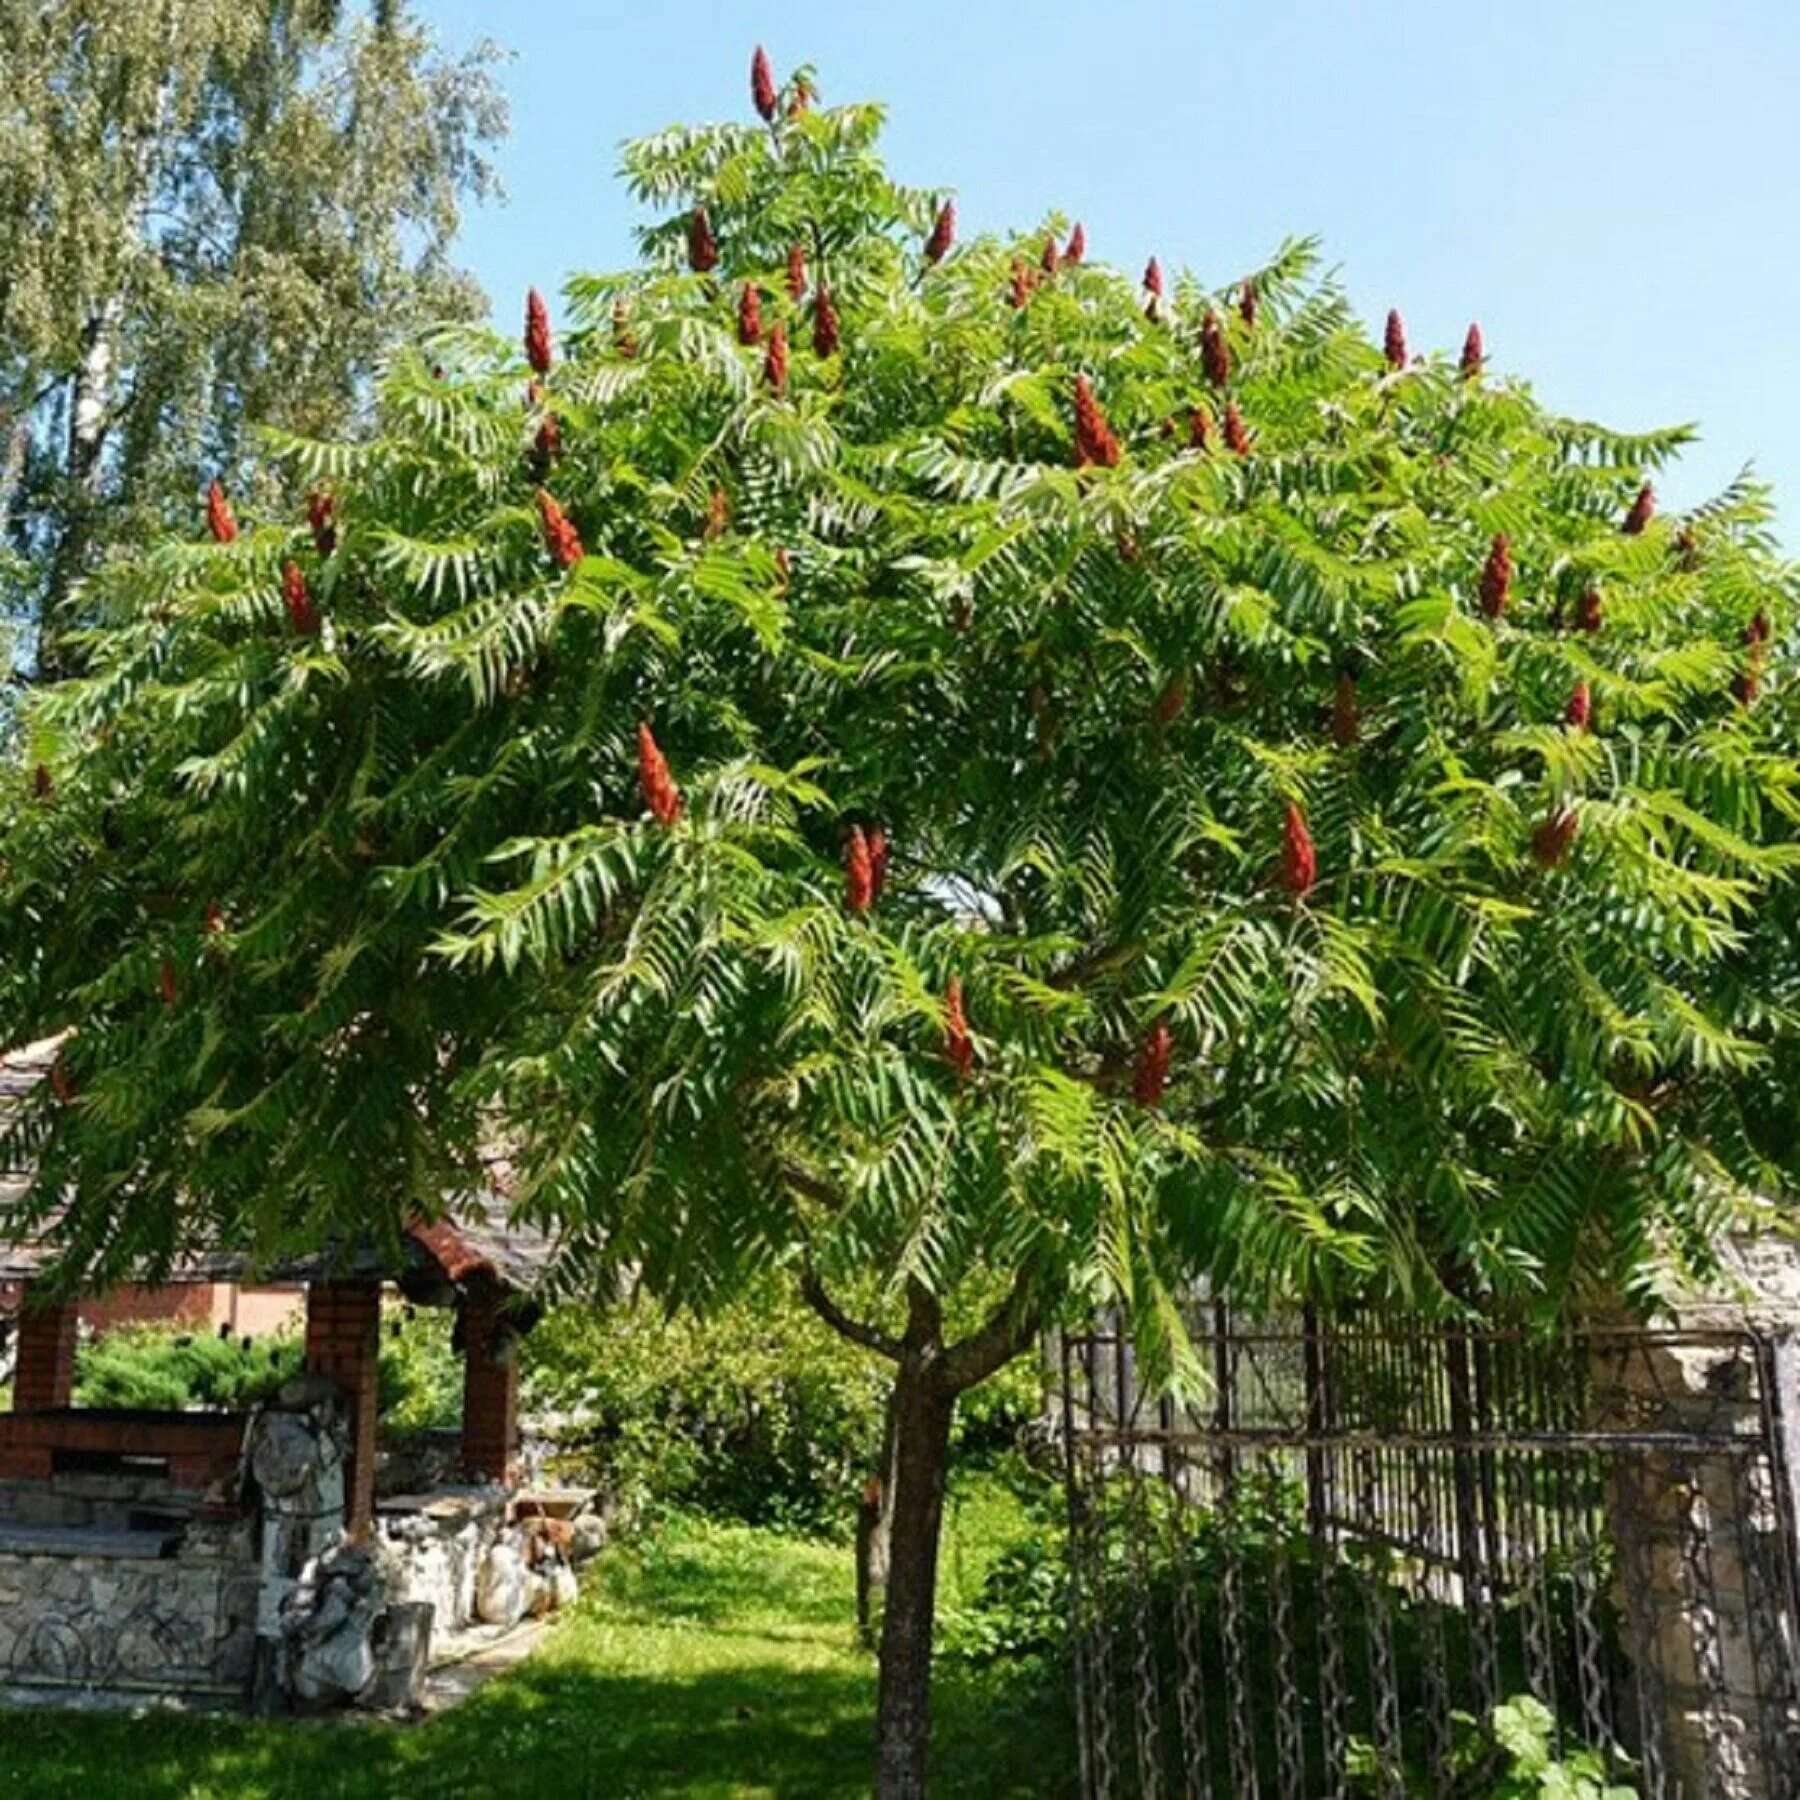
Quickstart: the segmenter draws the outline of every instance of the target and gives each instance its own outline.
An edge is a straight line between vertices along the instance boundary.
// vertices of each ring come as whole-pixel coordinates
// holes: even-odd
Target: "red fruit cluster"
[[[890,856],[890,845],[884,828],[877,824],[866,828],[865,837],[868,846],[873,884],[872,899],[879,901],[884,891]]]
[[[206,503],[208,528],[215,542],[225,544],[235,540],[239,529],[232,509],[219,480],[214,479],[209,486]]]
[[[962,985],[959,977],[952,975],[946,984],[945,1005],[946,1020],[944,1054],[959,1079],[967,1079],[973,1068],[974,1050],[966,1018]]]
[[[838,352],[840,341],[840,326],[839,317],[828,287],[821,283],[818,289],[815,307],[812,345],[815,356],[825,360]]]
[[[547,373],[552,365],[553,357],[551,330],[546,304],[538,290],[534,286],[528,290],[523,344],[529,366],[538,376]]]
[[[741,292],[737,318],[737,336],[739,344],[747,347],[756,345],[761,341],[762,333],[761,298],[760,290],[755,283],[746,283]]]
[[[1484,342],[1479,322],[1472,322],[1466,335],[1459,363],[1460,372],[1466,379],[1480,374],[1485,358]]]
[[[292,628],[298,635],[307,636],[316,634],[319,628],[319,617],[303,573],[295,561],[289,560],[283,565],[282,584],[284,605]]]
[[[714,487],[709,494],[707,517],[703,534],[706,539],[711,540],[722,536],[728,527],[730,515],[730,503],[726,491],[720,487]]]
[[[226,930],[226,922],[222,907],[215,901],[208,903],[204,913],[203,928],[208,936],[222,936]]]
[[[1201,340],[1203,366],[1207,379],[1216,387],[1223,387],[1229,380],[1231,369],[1230,351],[1217,312],[1209,308],[1202,321]]]
[[[571,567],[586,553],[575,524],[568,519],[553,496],[546,489],[538,488],[536,498],[545,545],[555,562],[564,569]]]
[[[316,551],[321,558],[329,558],[336,548],[335,501],[332,495],[323,491],[316,491],[308,496],[307,507],[308,523]]]
[[[1397,309],[1391,309],[1387,316],[1384,337],[1384,354],[1389,367],[1396,370],[1404,369],[1408,361],[1408,352],[1403,319]]]
[[[751,94],[754,108],[765,122],[773,122],[779,110],[779,95],[767,54],[761,45],[756,45],[751,64]]]
[[[784,592],[790,587],[792,578],[792,566],[790,553],[786,545],[776,545],[774,552],[774,562],[781,590]]]
[[[778,397],[785,392],[789,370],[789,357],[786,327],[779,321],[771,328],[764,363],[764,379]]]
[[[1106,420],[1086,376],[1077,376],[1075,388],[1075,466],[1079,468],[1091,466],[1117,467],[1121,456],[1121,445]]]
[[[1584,680],[1579,680],[1573,690],[1565,708],[1565,722],[1571,729],[1582,730],[1588,726],[1591,716],[1591,695],[1589,684]]]
[[[1040,258],[1040,265],[1045,274],[1055,275],[1059,267],[1060,255],[1055,238],[1049,235],[1045,241]]]
[[[1133,1097],[1141,1105],[1152,1108],[1159,1106],[1165,1093],[1173,1047],[1172,1031],[1165,1020],[1158,1020],[1145,1037],[1140,1047],[1133,1080]]]
[[[1073,227],[1066,245],[1062,253],[1062,260],[1069,265],[1078,265],[1084,261],[1087,245],[1084,226],[1078,221]]]
[[[866,914],[876,898],[876,877],[873,857],[867,835],[861,826],[851,825],[845,840],[843,862],[845,877],[845,899],[848,910],[855,915]]]
[[[1250,435],[1235,400],[1228,400],[1225,409],[1223,423],[1223,434],[1227,445],[1233,453],[1241,457],[1249,454],[1251,447]]]
[[[1760,692],[1765,648],[1772,632],[1766,611],[1759,608],[1744,629],[1743,640],[1746,650],[1745,663],[1733,679],[1732,692],[1738,703],[1747,708],[1754,704]]]
[[[1622,530],[1627,535],[1641,535],[1654,516],[1655,504],[1653,487],[1648,481],[1641,486],[1622,522]]]
[[[32,780],[33,793],[38,799],[47,798],[53,790],[53,779],[47,765],[41,762],[35,764]]]
[[[1599,632],[1603,621],[1602,599],[1597,586],[1589,586],[1582,594],[1578,602],[1575,621],[1578,629],[1587,633]]]
[[[1481,573],[1479,584],[1479,602],[1483,614],[1490,619],[1497,619],[1505,613],[1509,600],[1513,569],[1508,536],[1503,532],[1495,535]]]
[[[707,273],[716,267],[719,259],[717,245],[707,211],[704,207],[696,207],[690,217],[687,233],[687,249],[689,266],[694,272]]]
[[[807,288],[807,274],[803,246],[797,241],[790,245],[787,256],[787,290],[791,301],[797,304],[805,295]]]
[[[630,327],[628,310],[624,298],[615,298],[612,311],[612,334],[614,350],[621,356],[629,359],[637,356],[638,344]]]
[[[1179,716],[1185,708],[1187,695],[1185,679],[1179,673],[1170,678],[1159,694],[1153,709],[1154,720],[1159,725],[1167,725]]]
[[[1038,283],[1034,271],[1021,259],[1015,261],[1012,267],[1008,296],[1009,304],[1016,309],[1023,309],[1028,303]]]
[[[1190,410],[1188,422],[1189,448],[1204,451],[1210,450],[1212,437],[1212,421],[1204,406],[1196,405]]]
[[[559,419],[554,412],[545,412],[534,437],[533,448],[534,460],[539,470],[546,471],[562,454],[562,444]]]
[[[49,1078],[52,1093],[59,1103],[67,1104],[74,1099],[78,1090],[77,1085],[60,1052],[53,1062]]]
[[[158,977],[160,995],[164,1005],[170,1007],[176,1005],[179,999],[179,987],[175,965],[171,959],[165,957],[160,963]]]
[[[927,263],[935,265],[947,254],[954,242],[956,218],[954,202],[946,200],[938,212],[924,247],[924,257]]]
[[[1281,885],[1291,895],[1303,897],[1310,892],[1317,879],[1317,861],[1315,849],[1304,814],[1296,804],[1289,802],[1285,812],[1280,870]]]
[[[1259,295],[1253,279],[1246,279],[1242,285],[1239,298],[1239,315],[1246,327],[1254,328],[1257,324],[1259,313]]]
[[[1535,859],[1544,867],[1556,867],[1563,862],[1578,831],[1579,817],[1573,807],[1566,807],[1539,825],[1533,835],[1532,846]]]
[[[1152,297],[1160,299],[1165,292],[1163,275],[1158,258],[1153,255],[1148,260],[1143,277],[1143,285]]]
[[[680,817],[683,805],[681,794],[671,775],[668,764],[647,722],[640,722],[637,735],[640,790],[656,822],[663,826],[671,825]]]
[[[1341,748],[1348,748],[1358,741],[1360,725],[1360,713],[1358,705],[1356,682],[1348,671],[1341,671],[1337,677],[1333,708],[1332,733],[1334,742]]]

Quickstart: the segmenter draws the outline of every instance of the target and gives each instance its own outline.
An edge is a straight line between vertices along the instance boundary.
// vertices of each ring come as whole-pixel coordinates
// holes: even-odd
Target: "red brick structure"
[[[308,1370],[328,1378],[338,1388],[348,1410],[350,1445],[345,1490],[347,1528],[354,1534],[364,1534],[373,1519],[381,1288],[380,1280],[325,1280],[309,1286],[307,1298],[306,1365]]]
[[[509,1485],[514,1477],[518,1443],[518,1369],[513,1334],[503,1315],[504,1292],[490,1281],[482,1281],[471,1289],[463,1301],[464,1395],[461,1445],[463,1462],[469,1475]]]
[[[71,1405],[78,1309],[70,1302],[41,1303],[26,1286],[17,1318],[17,1356],[14,1380],[14,1408],[19,1411],[41,1411]]]

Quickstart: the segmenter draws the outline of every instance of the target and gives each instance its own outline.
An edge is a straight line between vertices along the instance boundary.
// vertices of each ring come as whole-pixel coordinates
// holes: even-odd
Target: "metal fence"
[[[1590,1332],[1545,1339],[1520,1333],[1448,1331],[1377,1319],[1252,1322],[1208,1304],[1192,1324],[1210,1380],[1205,1401],[1185,1409],[1141,1389],[1128,1340],[1106,1326],[1061,1342],[1061,1400],[1070,1511],[1071,1605],[1083,1793],[1094,1796],[1383,1796],[1490,1794],[1508,1755],[1495,1736],[1537,1735],[1548,1750],[1653,1800],[1779,1800],[1800,1794],[1800,1614],[1783,1390],[1793,1387],[1787,1343],[1741,1332]]]

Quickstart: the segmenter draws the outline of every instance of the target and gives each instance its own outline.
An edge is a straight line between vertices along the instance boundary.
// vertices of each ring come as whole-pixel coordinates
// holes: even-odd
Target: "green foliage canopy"
[[[950,1296],[1132,1302],[1151,1346],[1176,1355],[1170,1293],[1196,1269],[1248,1291],[1564,1302],[1597,1288],[1648,1291],[1784,1183],[1762,1071],[1792,1050],[1800,999],[1793,952],[1757,923],[1790,902],[1800,790],[1790,646],[1796,582],[1770,546],[1767,497],[1747,481],[1695,513],[1622,530],[1632,500],[1688,433],[1619,434],[1550,414],[1520,381],[1438,356],[1388,361],[1302,242],[1225,287],[1183,272],[1160,300],[1101,262],[1046,264],[1068,221],[922,256],[940,198],[894,184],[878,159],[879,108],[858,105],[657,135],[625,153],[632,188],[658,209],[636,269],[574,281],[563,355],[536,385],[514,340],[453,328],[393,360],[367,442],[275,435],[279,459],[337,505],[329,555],[294,517],[260,518],[233,543],[171,540],[95,576],[89,673],[35,703],[28,768],[5,796],[0,1021],[9,1040],[72,1025],[62,1081],[15,1128],[40,1167],[28,1211],[60,1198],[71,1266],[108,1273],[202,1233],[264,1243],[375,1229],[478,1179],[482,1145],[506,1137],[523,1206],[564,1226],[579,1266],[704,1300],[772,1262]],[[893,848],[883,893],[866,913],[847,904],[846,841],[878,825]],[[1121,450],[1116,466],[1074,467],[1076,383],[1085,377]],[[635,734],[649,724],[684,802],[669,824],[645,811]],[[1514,568],[1505,613],[1483,611],[1481,573],[1501,532]],[[581,537],[569,567],[546,551],[540,485]],[[323,624],[296,632],[281,597],[291,559]],[[946,995],[963,989],[974,1067],[958,1075]],[[1282,837],[1290,806],[1317,863],[1309,892]],[[738,341],[742,284],[759,288],[763,342]],[[1143,1070],[1159,1024],[1171,1035],[1166,1093]],[[789,338],[786,388],[771,384],[767,332]],[[1578,682],[1592,697],[1586,728],[1563,722]],[[1732,695],[1753,656],[1762,687],[1752,706]],[[816,341],[827,288],[839,344]],[[686,266],[709,233],[717,268]]]

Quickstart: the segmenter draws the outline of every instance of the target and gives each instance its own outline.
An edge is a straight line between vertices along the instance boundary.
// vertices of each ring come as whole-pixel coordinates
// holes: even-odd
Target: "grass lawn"
[[[156,1714],[139,1717],[0,1712],[0,1795],[205,1800],[268,1796],[405,1796],[409,1800],[468,1795],[569,1796],[854,1796],[867,1793],[872,1741],[873,1659],[854,1646],[848,1551],[741,1527],[677,1520],[635,1545],[610,1549],[588,1573],[584,1601],[528,1660],[458,1708],[419,1727],[345,1722],[275,1723]],[[934,1796],[1053,1796],[1072,1792],[1072,1743],[1066,1698],[1004,1672],[945,1662],[936,1689]],[[946,1603],[966,1602],[1011,1524],[1005,1493],[977,1487],[953,1513],[945,1558]]]

